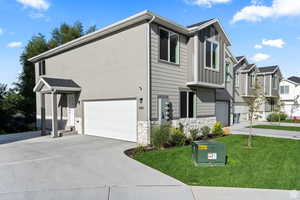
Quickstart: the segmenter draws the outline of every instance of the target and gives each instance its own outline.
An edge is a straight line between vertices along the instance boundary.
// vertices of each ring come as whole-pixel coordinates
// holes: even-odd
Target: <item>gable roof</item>
[[[47,51],[41,54],[28,59],[28,61],[33,62],[38,62],[38,61],[69,50],[88,43],[93,41],[99,38],[135,24],[145,21],[152,22],[162,25],[167,28],[171,29],[177,32],[185,35],[192,36],[196,32],[209,26],[215,24],[218,29],[225,35],[225,41],[227,45],[232,45],[222,26],[219,21],[220,20],[214,19],[208,20],[201,23],[195,24],[190,28],[180,25],[172,21],[154,13],[150,11],[146,10],[132,16],[101,29],[76,39],[69,42]]]
[[[197,27],[204,24],[205,23],[209,22],[213,20],[215,20],[215,18],[211,19],[199,22],[188,26],[186,27],[189,28]]]
[[[244,58],[246,57],[242,56],[238,56],[235,58],[239,61]]]
[[[295,83],[300,84],[300,77],[294,76],[292,76],[287,79]]]
[[[261,67],[257,68],[259,69],[259,72],[264,73],[271,73],[275,72],[278,67],[277,65],[275,66],[271,66]]]
[[[37,83],[33,90],[35,92],[40,92],[46,85],[46,91],[80,91],[81,89],[79,85],[72,80],[70,79],[48,78],[50,77],[41,77],[39,81]]]

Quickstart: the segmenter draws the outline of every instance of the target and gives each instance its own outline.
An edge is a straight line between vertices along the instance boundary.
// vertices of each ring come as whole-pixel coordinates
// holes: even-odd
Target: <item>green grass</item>
[[[300,131],[300,127],[286,126],[270,125],[254,125],[253,128],[268,129],[279,130],[294,131]]]
[[[294,120],[283,120],[280,122],[287,123],[300,123],[300,120],[292,121]]]
[[[191,160],[191,146],[177,147],[164,150],[157,150],[151,151],[141,154],[135,156],[134,159],[177,179],[189,185],[212,186],[237,187],[254,188],[285,189],[300,189],[300,141],[294,140],[254,136],[253,143],[254,148],[250,149],[245,148],[247,136],[237,135],[234,135],[216,139],[215,140],[226,144],[227,150],[228,162],[226,166],[208,167],[196,167]]]

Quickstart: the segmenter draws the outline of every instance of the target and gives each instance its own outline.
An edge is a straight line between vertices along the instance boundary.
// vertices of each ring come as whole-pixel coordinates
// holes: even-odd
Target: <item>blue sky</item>
[[[0,0],[0,50],[0,82],[10,85],[16,81],[18,73],[22,70],[19,62],[19,58],[24,46],[33,35],[40,32],[48,37],[52,29],[59,26],[62,22],[73,23],[79,19],[86,27],[96,24],[98,29],[141,11],[147,9],[183,25],[189,25],[204,20],[212,18],[218,18],[223,25],[233,45],[231,49],[236,56],[243,55],[247,56],[248,60],[255,63],[259,66],[272,65],[280,65],[282,71],[285,77],[293,75],[300,75],[300,57],[299,53],[300,41],[300,28],[299,24],[300,16],[300,0],[167,0],[112,0],[108,1],[100,0],[78,0],[74,1],[68,0]]]

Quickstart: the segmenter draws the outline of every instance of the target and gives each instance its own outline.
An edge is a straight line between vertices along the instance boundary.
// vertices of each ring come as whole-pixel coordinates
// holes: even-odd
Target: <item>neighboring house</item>
[[[261,120],[266,120],[268,115],[274,112],[275,107],[279,98],[279,84],[282,78],[282,75],[279,67],[277,66],[268,66],[266,67],[259,67],[256,76],[257,74],[257,79],[258,83],[262,86],[263,93],[265,98],[265,100],[262,106],[261,107]]]
[[[280,83],[280,97],[283,104],[284,102],[284,107],[283,109],[288,116],[292,118],[295,117],[300,117],[300,77],[292,76],[287,79],[283,79]]]
[[[262,91],[261,92],[264,96],[264,100],[262,106],[261,104],[260,113],[261,117],[260,120],[266,120],[267,116],[272,112],[273,112],[277,101],[279,97],[279,83],[282,78],[280,70],[278,66],[258,67],[254,64],[249,64],[247,60],[244,56],[239,56],[241,57],[237,57],[238,62],[234,68],[235,79],[234,98],[234,122],[237,123],[242,122],[248,120],[249,108],[245,100],[246,98],[251,97],[254,91],[256,82],[260,85]]]
[[[237,61],[227,48],[231,44],[218,19],[212,19],[186,27],[173,22],[149,11],[144,11],[114,24],[60,46],[30,59],[35,64],[36,76],[36,86],[34,90],[37,94],[37,123],[44,132],[51,129],[54,137],[58,136],[58,130],[71,129],[82,134],[113,138],[137,142],[144,145],[150,143],[150,129],[152,125],[161,123],[170,119],[174,126],[184,125],[186,131],[192,128],[199,128],[205,125],[211,126],[217,119],[226,123],[230,124],[230,106],[232,99],[232,89],[228,86],[234,83],[232,79],[233,67]],[[225,98],[221,98],[219,94],[225,91],[229,95]],[[226,115],[223,111],[227,111]]]

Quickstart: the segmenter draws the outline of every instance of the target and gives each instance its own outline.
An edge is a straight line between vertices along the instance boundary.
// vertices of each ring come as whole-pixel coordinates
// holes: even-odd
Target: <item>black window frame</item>
[[[166,29],[162,27],[159,27],[159,60],[170,63],[179,65],[180,63],[180,38],[179,34],[172,31]],[[163,51],[166,51],[162,49],[162,45],[161,32],[163,32],[168,33],[167,46],[167,52],[165,52]],[[173,50],[171,48],[172,43],[171,41],[171,37],[173,37],[176,36],[177,42],[177,44]],[[164,52],[164,54],[162,54],[163,52]],[[167,57],[166,55],[167,53]],[[176,55],[173,55],[174,54]]]
[[[38,63],[39,67],[39,76],[47,75],[46,74],[46,65],[45,60],[43,60]]]
[[[196,107],[195,100],[196,92],[192,91],[183,91],[185,90],[179,92],[181,93],[179,94],[180,98],[180,106],[179,104],[180,110],[180,118],[195,118],[196,116],[195,105]]]

